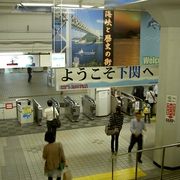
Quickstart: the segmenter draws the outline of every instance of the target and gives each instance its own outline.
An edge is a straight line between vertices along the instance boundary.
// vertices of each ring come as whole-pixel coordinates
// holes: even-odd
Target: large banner
[[[158,68],[154,67],[149,67],[133,66],[121,67],[110,66],[106,67],[88,67],[72,68],[60,69],[56,69],[56,90],[58,91],[72,89],[94,88],[103,87],[125,86],[129,86],[144,85],[154,84],[158,82]]]
[[[141,36],[140,41],[141,39],[140,48],[140,59],[141,65],[157,65],[159,64],[160,46],[160,26],[158,22],[148,13],[147,12],[143,12],[142,14],[141,27]]]
[[[66,53],[66,63],[68,67],[79,67],[120,66],[143,65],[157,65],[159,61],[159,52],[160,26],[151,16],[151,15],[145,12],[129,11],[122,10],[120,11],[92,9],[68,9],[70,10],[62,9],[58,10],[57,8],[53,17],[53,52],[58,53]]]

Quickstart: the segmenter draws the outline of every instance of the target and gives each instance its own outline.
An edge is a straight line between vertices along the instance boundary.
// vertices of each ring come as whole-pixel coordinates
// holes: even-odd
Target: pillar
[[[171,5],[158,7],[149,9],[150,14],[159,22],[161,26],[160,39],[160,52],[159,75],[159,87],[157,109],[156,125],[155,144],[156,147],[172,144],[179,143],[180,141],[180,20],[179,22],[180,16],[180,5]],[[165,157],[164,166],[171,169],[180,168],[180,147],[167,148],[165,152]],[[176,99],[175,108],[175,116],[174,121],[167,121],[166,117],[167,103],[167,96],[173,97]],[[153,161],[157,164],[161,166],[162,156],[162,149],[154,151]]]

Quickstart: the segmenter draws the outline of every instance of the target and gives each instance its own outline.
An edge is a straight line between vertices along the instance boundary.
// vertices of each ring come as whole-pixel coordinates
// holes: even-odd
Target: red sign
[[[176,103],[177,97],[175,96],[168,95],[166,98],[166,121],[169,122],[174,122],[175,120],[176,105]]]
[[[13,103],[6,103],[5,105],[5,109],[13,109]]]

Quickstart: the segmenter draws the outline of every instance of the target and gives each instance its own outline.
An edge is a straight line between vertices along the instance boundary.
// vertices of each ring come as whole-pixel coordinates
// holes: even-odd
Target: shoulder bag
[[[62,127],[61,126],[61,122],[58,115],[58,118],[55,113],[55,108],[53,105],[53,115],[52,126],[58,128]]]
[[[154,103],[158,103],[157,102],[151,91],[149,91],[153,99]]]

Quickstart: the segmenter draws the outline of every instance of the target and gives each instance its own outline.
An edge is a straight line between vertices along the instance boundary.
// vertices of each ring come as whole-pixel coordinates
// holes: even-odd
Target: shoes
[[[138,160],[139,163],[143,163],[142,162],[141,158],[140,160]]]

